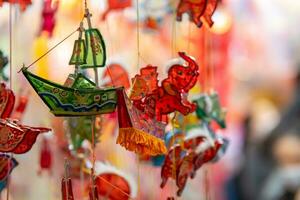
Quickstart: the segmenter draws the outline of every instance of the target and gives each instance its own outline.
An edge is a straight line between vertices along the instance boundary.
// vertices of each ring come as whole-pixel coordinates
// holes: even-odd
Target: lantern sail
[[[74,44],[73,51],[71,58],[69,62],[70,65],[81,65],[86,64],[86,59],[87,55],[86,52],[86,48],[85,41],[82,39],[77,39],[79,40],[75,40]]]
[[[85,30],[85,34],[86,50],[87,54],[86,57],[86,61],[85,63],[80,65],[80,66],[82,69],[89,68],[104,67],[106,60],[106,53],[105,44],[102,36],[99,30],[94,28],[89,29]]]

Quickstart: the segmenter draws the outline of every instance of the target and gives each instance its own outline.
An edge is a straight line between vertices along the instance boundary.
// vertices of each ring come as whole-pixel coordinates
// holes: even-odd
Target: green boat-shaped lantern
[[[102,114],[114,112],[117,104],[117,90],[123,88],[107,88],[103,89],[98,87],[98,82],[97,67],[105,67],[106,56],[105,43],[99,30],[91,27],[90,16],[88,9],[85,15],[87,19],[88,25],[88,29],[84,30],[82,21],[80,25],[78,41],[75,39],[73,51],[69,64],[75,66],[75,70],[74,73],[69,75],[64,85],[61,85],[42,78],[28,71],[28,67],[23,67],[22,72],[33,88],[55,116],[85,116]],[[79,72],[86,68],[94,68],[95,72],[95,83]],[[83,38],[83,32],[85,33]]]

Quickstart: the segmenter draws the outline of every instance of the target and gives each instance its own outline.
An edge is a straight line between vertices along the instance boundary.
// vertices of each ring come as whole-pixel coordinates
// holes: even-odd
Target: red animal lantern
[[[212,138],[208,135],[195,135],[197,136],[187,137],[182,145],[177,144],[172,147],[168,152],[161,170],[161,176],[162,180],[161,187],[162,188],[166,185],[168,178],[172,178],[176,180],[176,184],[178,188],[177,192],[177,196],[181,196],[184,189],[187,181],[189,177],[194,178],[197,170],[204,164],[213,161],[217,156],[221,148],[227,142],[221,137],[214,139],[213,144],[210,144]]]
[[[177,21],[181,21],[182,19],[182,14],[187,13],[188,13],[190,20],[194,22],[198,27],[202,27],[203,22],[207,24],[210,28],[213,25],[212,16],[216,9],[217,8],[218,0],[180,0],[180,1],[177,8]]]
[[[181,97],[186,93],[195,85],[198,79],[198,65],[194,59],[182,52],[178,52],[179,56],[185,60],[189,64],[185,65],[176,64],[172,65],[168,71],[168,77],[162,81],[161,86],[158,86],[157,73],[157,68],[150,65],[146,67],[141,69],[141,75],[136,75],[133,80],[134,84],[130,98],[133,100],[133,104],[139,109],[147,114],[151,118],[155,117],[157,121],[163,121],[163,119],[166,115],[175,111],[178,111],[184,115],[188,114],[195,111],[196,105],[185,100]]]

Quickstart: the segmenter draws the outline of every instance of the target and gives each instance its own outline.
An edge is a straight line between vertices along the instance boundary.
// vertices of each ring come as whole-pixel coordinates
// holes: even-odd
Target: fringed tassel
[[[132,127],[128,127],[130,128],[120,128],[119,130],[119,134],[117,140],[117,144],[119,144],[127,149],[127,150],[132,151],[139,154],[155,156],[156,155],[166,154],[167,150],[164,141],[150,134]]]

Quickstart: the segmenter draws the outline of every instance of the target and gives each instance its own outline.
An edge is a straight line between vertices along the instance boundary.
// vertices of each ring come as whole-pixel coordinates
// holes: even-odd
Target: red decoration
[[[193,152],[198,145],[204,141],[205,137],[201,136],[200,136],[187,140],[185,140],[183,145],[182,146],[178,144],[174,145],[169,151],[166,157],[163,165],[161,171],[161,176],[162,180],[161,187],[162,188],[166,185],[168,178],[172,178],[176,180],[176,183],[178,187],[177,195],[180,196],[186,184],[186,182],[190,174],[194,171],[194,165],[193,161],[197,153]]]
[[[40,127],[32,127],[19,124],[16,121],[0,119],[0,152],[11,152],[16,154],[20,154],[25,153],[31,149],[36,140],[38,135],[41,133],[49,132],[51,129]]]
[[[7,178],[8,174],[10,174],[13,169],[18,165],[18,162],[13,158],[8,155],[4,154],[0,154],[0,182],[5,181]]]
[[[47,139],[44,137],[43,139],[41,152],[40,155],[40,166],[39,175],[42,171],[43,170],[50,170],[52,165],[52,154],[48,143],[49,143]]]
[[[125,194],[130,194],[130,187],[126,179],[125,179],[117,174],[113,173],[105,173],[98,175],[95,180],[100,196],[105,197],[108,199],[113,200],[129,200],[130,196]]]
[[[15,101],[15,97],[12,91],[12,90],[6,88],[6,85],[3,83],[1,83],[0,88],[0,117],[4,119],[10,117],[10,115],[13,109]]]
[[[70,177],[69,176],[69,163],[66,159],[65,166],[65,174],[63,178],[62,177],[61,186],[62,200],[74,200],[73,189],[72,185],[72,181]]]
[[[212,16],[216,9],[217,8],[218,0],[180,0],[179,4],[177,8],[177,21],[181,21],[182,19],[182,14],[184,13],[188,13],[190,20],[194,22],[198,27],[201,27],[203,22],[207,24],[210,28],[213,25]]]
[[[195,111],[196,105],[182,98],[196,83],[198,79],[198,65],[195,60],[188,56],[182,52],[178,52],[179,56],[185,60],[189,65],[183,65],[175,64],[171,66],[168,72],[168,77],[162,81],[161,86],[158,86],[157,73],[157,67],[149,65],[141,69],[141,75],[136,75],[133,80],[134,84],[130,98],[133,100],[133,104],[139,109],[148,115],[149,119],[155,117],[157,121],[163,121],[163,119],[166,115],[175,111],[178,111],[185,115]]]
[[[25,11],[28,5],[30,5],[32,3],[31,0],[0,0],[0,6],[2,6],[3,2],[7,2],[13,4],[19,4],[20,6],[21,11]]]
[[[189,177],[194,178],[197,170],[204,164],[213,160],[217,155],[217,154],[224,143],[224,141],[220,138],[214,140],[214,144],[208,148],[199,151],[197,148],[202,142],[207,142],[208,138],[202,136],[198,136],[190,139],[186,139],[183,145],[176,144],[170,149],[166,157],[163,165],[161,171],[161,176],[162,180],[161,187],[162,188],[166,185],[168,178],[172,178],[176,180],[176,184],[178,188],[177,195],[180,197],[184,189],[187,181]]]
[[[108,7],[104,13],[103,14],[101,19],[104,20],[105,20],[109,12],[115,10],[121,10],[125,8],[130,7],[132,4],[132,0],[108,0],[107,3],[108,3]]]
[[[28,103],[28,97],[24,95],[25,96],[20,96],[18,99],[18,103],[13,113],[11,118],[19,120],[21,120],[23,115]]]
[[[195,176],[196,171],[204,164],[208,162],[209,162],[215,158],[219,150],[222,146],[223,145],[223,141],[221,139],[217,139],[214,144],[215,145],[209,148],[203,152],[200,152],[195,158],[193,162],[194,166],[193,173],[191,174],[191,178],[194,178]]]
[[[217,7],[218,1],[220,0],[208,0],[207,3],[205,11],[203,15],[203,19],[202,20],[210,27],[212,26],[214,22],[212,20],[212,16],[214,13]]]
[[[98,189],[96,185],[92,186],[91,187],[89,193],[89,200],[99,200],[98,191]]]
[[[103,76],[104,81],[106,79],[110,80],[105,86],[123,87],[127,90],[130,86],[129,77],[128,73],[124,68],[122,65],[115,63],[111,63],[107,68]]]
[[[72,185],[72,181],[71,178],[68,177],[68,178],[63,177],[62,180],[62,184],[61,188],[62,192],[62,200],[74,200],[73,189]]]
[[[12,91],[6,88],[5,84],[3,82],[0,87],[0,113],[1,117],[0,122],[0,152],[11,152],[16,154],[20,154],[25,153],[31,149],[36,140],[38,135],[41,133],[49,132],[51,129],[40,127],[32,127],[20,124],[15,120],[8,119],[13,109],[15,101],[15,97]],[[22,100],[16,110],[18,112],[23,112],[27,104],[27,100]]]
[[[117,139],[117,143],[124,147],[128,150],[133,151],[140,154],[147,155],[156,155],[165,154],[167,150],[162,139],[164,136],[165,124],[148,117],[146,113],[139,110],[134,106],[132,104],[130,100],[127,96],[124,90],[117,90],[118,102],[118,112],[119,130],[119,134]]]
[[[56,21],[55,19],[55,15],[58,9],[58,1],[52,0],[44,0],[42,15],[42,23],[41,32],[47,32],[50,37],[52,36]],[[52,2],[55,1],[54,3]]]

